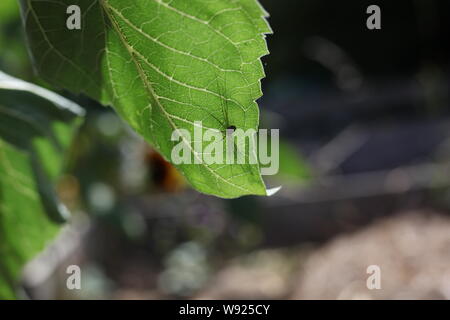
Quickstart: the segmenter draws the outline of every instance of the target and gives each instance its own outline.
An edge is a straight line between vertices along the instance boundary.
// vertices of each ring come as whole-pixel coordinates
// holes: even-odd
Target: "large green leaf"
[[[78,106],[63,98],[44,89],[8,76],[0,72],[0,298],[13,298],[22,266],[45,246],[57,232],[59,223],[65,220],[68,211],[58,200],[53,189],[52,184],[60,172],[64,163],[64,154],[78,126],[83,111]]]
[[[255,100],[262,96],[260,80],[265,74],[259,57],[268,53],[264,36],[270,29],[265,19],[266,13],[256,0],[54,0],[50,1],[34,0],[21,0],[23,18],[30,48],[39,74],[53,84],[77,92],[84,93],[105,104],[109,104],[170,161],[171,150],[176,143],[169,140],[174,129],[185,129],[193,134],[195,121],[203,121],[203,128],[213,128],[222,132],[231,125],[244,130],[258,128],[259,110]],[[266,195],[266,189],[262,180],[258,164],[209,164],[177,165],[181,171],[196,189],[205,193],[230,198],[251,194]],[[66,29],[67,9],[68,5],[79,5],[82,16],[82,30],[70,30]],[[245,156],[248,163],[248,149]]]

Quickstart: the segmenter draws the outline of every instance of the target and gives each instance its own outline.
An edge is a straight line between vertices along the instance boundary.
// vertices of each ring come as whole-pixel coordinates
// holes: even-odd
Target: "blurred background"
[[[32,299],[219,299],[384,299],[450,298],[450,3],[446,0],[404,0],[390,1],[260,0],[271,16],[269,21],[275,33],[267,37],[271,54],[263,59],[267,76],[263,83],[264,97],[260,99],[261,128],[279,128],[281,137],[280,170],[278,175],[266,179],[269,186],[283,185],[283,189],[272,198],[246,197],[234,200],[224,200],[200,194],[189,188],[178,173],[123,123],[111,110],[83,97],[60,92],[87,109],[87,117],[68,158],[68,170],[58,185],[59,194],[74,214],[73,223],[65,227],[55,243],[26,267],[23,278],[24,295]],[[16,0],[2,0],[0,4],[0,69],[14,76],[45,86],[33,73],[27,54]],[[73,264],[80,265],[82,273],[82,290],[66,290],[66,267]],[[382,30],[368,30],[366,8],[372,4],[380,5]],[[381,290],[367,290],[368,265],[378,265],[381,269]]]

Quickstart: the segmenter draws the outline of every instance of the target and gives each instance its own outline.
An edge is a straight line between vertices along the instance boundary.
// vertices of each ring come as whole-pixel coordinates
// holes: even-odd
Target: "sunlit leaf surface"
[[[260,79],[265,76],[260,57],[268,53],[264,35],[271,31],[265,19],[266,14],[256,0],[138,0],[134,1],[122,0],[54,0],[50,1],[32,0],[21,0],[23,16],[30,48],[33,55],[36,68],[42,76],[54,85],[83,93],[106,104],[110,104],[129,124],[170,161],[171,151],[175,144],[170,138],[175,129],[186,129],[193,134],[195,121],[202,121],[203,129],[210,128],[224,132],[230,125],[245,130],[258,128],[259,110],[255,100],[261,96]],[[244,164],[182,164],[177,167],[196,189],[202,192],[228,198],[251,194],[266,195],[266,190],[260,174],[259,164]],[[66,29],[67,7],[74,4],[81,8],[82,18],[82,30],[70,30]],[[203,142],[204,148],[210,142]]]

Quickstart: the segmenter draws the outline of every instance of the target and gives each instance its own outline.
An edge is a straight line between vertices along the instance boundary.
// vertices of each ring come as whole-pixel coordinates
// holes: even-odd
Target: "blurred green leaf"
[[[64,154],[69,146],[79,124],[83,110],[77,105],[47,90],[9,76],[0,71],[0,298],[14,298],[16,285],[23,265],[45,247],[46,243],[52,239],[58,230],[58,224],[64,221],[68,214],[67,210],[59,201],[52,186],[62,170],[64,163]]]
[[[0,3],[0,21],[3,23],[7,23],[16,18],[19,16],[18,6],[17,1],[13,0],[2,0]]]
[[[278,173],[275,177],[282,184],[294,184],[304,183],[311,179],[312,175],[311,168],[295,148],[295,147],[288,143],[284,141],[280,141],[280,168]]]
[[[42,1],[34,0],[21,0],[23,17],[30,48],[40,75],[55,85],[86,94],[105,104],[111,104],[120,115],[167,159],[171,159],[171,151],[178,142],[171,141],[172,132],[176,129],[186,129],[193,135],[195,121],[203,121],[204,128],[212,128],[221,132],[231,125],[244,130],[258,128],[259,110],[255,100],[262,96],[260,80],[265,75],[260,57],[268,53],[264,34],[272,32],[265,19],[266,13],[256,0],[188,0],[135,0],[132,5],[127,0],[81,0],[77,1],[65,0]],[[233,198],[248,194],[266,195],[258,164],[250,164],[245,164],[182,164],[177,166],[195,188],[202,192],[226,198]],[[70,30],[66,29],[67,7],[75,3],[82,9],[82,30]],[[247,151],[245,155],[248,161],[251,151]],[[184,140],[191,150],[193,145]],[[203,142],[203,148],[210,143]]]
[[[31,63],[28,56],[23,33],[18,2],[15,0],[2,0],[0,3],[0,69],[10,74],[29,80],[33,78]]]

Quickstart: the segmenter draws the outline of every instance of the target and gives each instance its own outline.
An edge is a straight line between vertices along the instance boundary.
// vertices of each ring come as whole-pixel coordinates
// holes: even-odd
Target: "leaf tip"
[[[277,186],[279,187],[270,188],[266,190],[266,195],[270,197],[271,196],[275,195],[282,187],[283,186]]]

